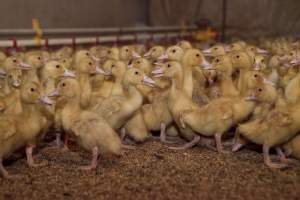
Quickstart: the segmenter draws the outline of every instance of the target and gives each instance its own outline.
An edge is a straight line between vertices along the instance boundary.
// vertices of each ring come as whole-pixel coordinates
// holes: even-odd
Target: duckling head
[[[143,58],[139,58],[134,60],[133,60],[131,65],[130,67],[138,68],[139,69],[143,71],[144,73],[149,74],[151,72],[152,68],[151,64],[150,63],[147,59]]]
[[[21,60],[19,58],[12,56],[8,57],[7,57],[4,62],[3,64],[4,68],[4,70],[8,71],[8,70],[12,69],[16,69],[22,67],[20,66]]]
[[[64,67],[60,62],[53,60],[49,61],[48,61],[43,69],[42,74],[44,78],[48,78],[47,77],[51,78],[56,79],[60,77],[74,77],[76,76],[75,73],[65,68]]]
[[[7,76],[7,83],[13,87],[15,88],[19,88],[21,86],[22,80],[22,73],[21,69],[12,69],[8,71]]]
[[[75,79],[70,78],[66,78],[64,79],[63,79],[59,82],[55,91],[48,95],[49,96],[59,96],[63,98],[64,99],[79,99],[80,97],[80,86],[77,80]]]
[[[22,102],[27,103],[25,104],[30,104],[43,103],[48,105],[52,105],[52,101],[45,95],[43,95],[39,84],[35,82],[27,82],[21,86],[21,96]]]
[[[126,70],[126,66],[124,62],[120,61],[114,61],[111,66],[111,74],[115,77],[123,77],[124,73],[125,75]]]
[[[202,51],[204,55],[209,56],[217,56],[224,55],[226,54],[225,47],[224,49],[223,45],[217,44],[209,48]]]
[[[231,60],[229,56],[225,55],[220,55],[222,56],[218,56],[213,59],[212,62],[213,70],[214,68],[217,72],[218,77],[219,76],[224,75],[231,76],[233,72],[233,68]]]
[[[169,60],[176,61],[180,61],[182,59],[184,52],[184,51],[180,46],[174,45],[176,46],[170,46],[166,51],[167,59]]]
[[[91,54],[88,50],[79,50],[75,53],[74,60],[75,65],[77,65],[78,65],[81,60],[87,58],[88,58],[92,55]],[[74,66],[76,67],[78,66]]]
[[[262,70],[266,69],[267,65],[266,67],[265,61],[265,58],[263,56],[259,55],[258,55],[254,57],[254,64],[253,69],[258,71],[260,70]]]
[[[184,50],[191,49],[192,47],[191,43],[185,40],[183,40],[181,41],[176,44]]]
[[[128,60],[132,58],[133,54],[133,49],[129,46],[125,45],[127,46],[122,46],[120,49],[120,59],[123,60]]]
[[[114,47],[110,48],[107,52],[107,57],[108,59],[119,60],[120,54],[119,56],[120,53],[118,48],[117,47]]]
[[[26,64],[27,64],[32,68],[37,69],[41,68],[44,64],[44,62],[41,55],[34,52],[31,54],[29,54],[27,55],[25,60]]]
[[[96,61],[92,58],[83,58],[79,63],[77,67],[77,72],[80,74],[106,74],[99,66],[98,62]]]
[[[152,70],[152,74],[154,74],[154,77],[159,77],[163,76],[171,79],[173,77],[180,73],[182,73],[182,68],[180,63],[175,61],[170,61],[160,64],[160,66],[153,71]]]
[[[231,60],[233,64],[234,68],[245,69],[250,69],[253,63],[253,59],[252,61],[249,56],[246,52],[242,51],[236,51],[231,53]]]
[[[165,50],[166,49],[162,46],[155,46],[151,48],[150,48],[148,52],[145,55],[144,53],[144,57],[148,57],[153,59],[157,59],[159,57],[164,54]]]
[[[128,85],[138,85],[142,84],[147,85],[153,87],[155,83],[155,81],[153,80],[145,74],[142,70],[135,68],[131,68],[127,70],[124,77],[123,83],[125,86]]]
[[[188,49],[184,54],[182,59],[182,63],[189,66],[196,66],[198,67],[199,65],[205,68],[206,69],[208,69],[212,67],[212,65],[206,61],[205,57],[203,55],[200,50],[196,49]]]

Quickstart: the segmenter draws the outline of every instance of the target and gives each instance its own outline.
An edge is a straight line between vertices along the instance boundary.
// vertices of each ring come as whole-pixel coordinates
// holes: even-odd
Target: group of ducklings
[[[42,164],[35,163],[32,154],[34,148],[48,132],[56,132],[56,144],[60,146],[62,134],[64,139],[63,146],[68,150],[68,139],[72,138],[83,148],[93,154],[90,165],[80,167],[85,170],[96,169],[99,155],[105,153],[120,154],[122,149],[134,147],[127,144],[128,139],[137,143],[156,137],[149,134],[153,131],[160,131],[160,140],[164,143],[174,143],[174,138],[180,138],[186,143],[181,146],[167,146],[172,149],[185,149],[198,145],[204,145],[220,152],[225,152],[221,137],[226,133],[230,135],[230,129],[235,128],[234,138],[229,144],[234,152],[250,142],[262,145],[265,165],[275,168],[283,168],[296,161],[286,157],[291,156],[300,160],[300,136],[296,136],[300,128],[300,75],[299,71],[300,61],[300,43],[281,38],[274,40],[263,40],[258,43],[260,47],[241,41],[228,44],[216,44],[207,49],[201,50],[194,47],[187,40],[168,47],[156,45],[147,50],[144,45],[136,44],[118,47],[94,46],[89,49],[73,49],[66,46],[55,51],[37,50],[18,52],[10,56],[0,53],[0,132],[0,173],[5,178],[12,177],[3,166],[3,160],[21,147],[25,147],[28,166],[38,166]],[[274,146],[281,162],[275,162],[270,159],[269,152]]]

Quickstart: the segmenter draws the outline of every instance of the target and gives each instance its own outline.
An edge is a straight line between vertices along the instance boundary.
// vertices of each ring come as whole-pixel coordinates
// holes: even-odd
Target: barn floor
[[[265,199],[300,199],[300,167],[294,167],[282,170],[269,169],[263,165],[262,155],[256,152],[245,149],[237,153],[221,154],[199,147],[184,151],[177,151],[168,149],[161,143],[154,141],[149,141],[144,144],[139,145],[136,150],[126,150],[121,158],[108,156],[102,157],[98,170],[91,172],[83,172],[77,169],[78,165],[88,164],[89,154],[78,149],[75,145],[71,145],[72,152],[45,146],[41,148],[36,156],[37,161],[47,161],[48,165],[38,168],[27,168],[24,157],[10,161],[6,165],[9,172],[21,174],[19,180],[6,180],[0,179],[0,199],[121,199]]]

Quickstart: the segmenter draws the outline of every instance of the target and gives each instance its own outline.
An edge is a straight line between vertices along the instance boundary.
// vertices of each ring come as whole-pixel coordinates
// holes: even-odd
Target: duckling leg
[[[65,133],[64,142],[63,150],[65,151],[69,151],[70,150],[68,146],[69,136],[67,133]]]
[[[3,177],[3,178],[8,179],[11,177],[8,172],[4,167],[2,161],[2,159],[0,159],[0,172]]]
[[[200,136],[198,135],[194,137],[193,140],[187,143],[182,146],[176,147],[168,147],[169,149],[178,150],[183,150],[188,149],[194,146],[198,143],[199,143],[200,139]]]
[[[26,151],[27,163],[29,167],[38,167],[43,166],[47,163],[44,163],[36,164],[34,161],[32,153],[33,153],[34,146],[33,145],[29,145],[26,147]]]
[[[217,151],[220,153],[227,153],[229,152],[223,149],[222,138],[221,140],[222,135],[218,133],[214,135],[216,143]]]
[[[122,127],[121,129],[121,133],[120,137],[123,142],[126,136],[126,131],[125,127]]]
[[[263,146],[263,150],[264,162],[268,167],[273,168],[277,168],[279,169],[287,167],[287,164],[283,163],[275,163],[271,161],[269,153],[270,148],[269,146],[264,144]]]
[[[99,155],[98,151],[98,147],[94,147],[92,151],[92,159],[90,165],[89,165],[78,167],[82,170],[89,171],[97,168],[98,160],[98,155]]]
[[[291,164],[299,165],[300,163],[299,161],[294,159],[286,158],[286,155],[285,155],[280,147],[276,147],[276,151],[279,156],[279,158],[282,163]]]
[[[55,143],[56,141],[56,146],[59,147],[60,147],[61,143],[62,143],[61,138],[61,133],[60,132],[56,132],[55,137],[56,135]]]
[[[172,144],[170,143],[174,143],[176,142],[168,141],[166,138],[166,124],[165,123],[161,123],[160,128],[161,129],[160,132],[160,141],[163,143],[167,143]]]

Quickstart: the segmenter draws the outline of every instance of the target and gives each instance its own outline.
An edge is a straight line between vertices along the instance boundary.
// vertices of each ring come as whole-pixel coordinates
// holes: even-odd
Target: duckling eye
[[[12,75],[9,75],[9,78],[12,78]]]
[[[238,55],[236,55],[236,58],[240,58],[240,56]]]
[[[217,64],[220,60],[218,59],[216,59]]]
[[[86,53],[87,56],[89,56],[89,53]]]
[[[172,52],[175,53],[176,51],[176,49],[173,49]]]
[[[90,67],[92,64],[90,61],[89,63]]]
[[[111,54],[111,51],[109,49],[108,54]]]
[[[253,76],[256,78],[259,76],[256,74]]]
[[[126,49],[124,50],[127,52],[130,50]]]
[[[67,85],[64,83],[62,83],[62,86],[65,87]]]
[[[56,68],[60,68],[60,65],[56,65]]]
[[[293,56],[293,53],[290,53],[291,56]]]
[[[137,71],[135,71],[135,75],[138,75],[140,73]]]
[[[217,46],[216,48],[215,46],[214,50],[218,50]]]
[[[262,59],[261,62],[264,62],[264,59]]]
[[[18,61],[15,59],[13,59],[13,62],[16,63]]]
[[[201,54],[196,54],[196,57],[199,57],[200,55]]]
[[[31,88],[30,91],[33,92],[36,90],[33,88]]]
[[[137,60],[137,64],[140,64],[142,62],[138,61]]]
[[[153,49],[153,51],[156,51],[156,49]]]
[[[65,60],[61,61],[64,63],[67,61]]]
[[[37,57],[38,60],[41,60],[41,57]]]
[[[110,67],[114,68],[116,66],[114,64]]]
[[[260,92],[264,91],[260,88],[257,90]]]
[[[170,68],[171,66],[171,64],[168,64],[167,67]]]

